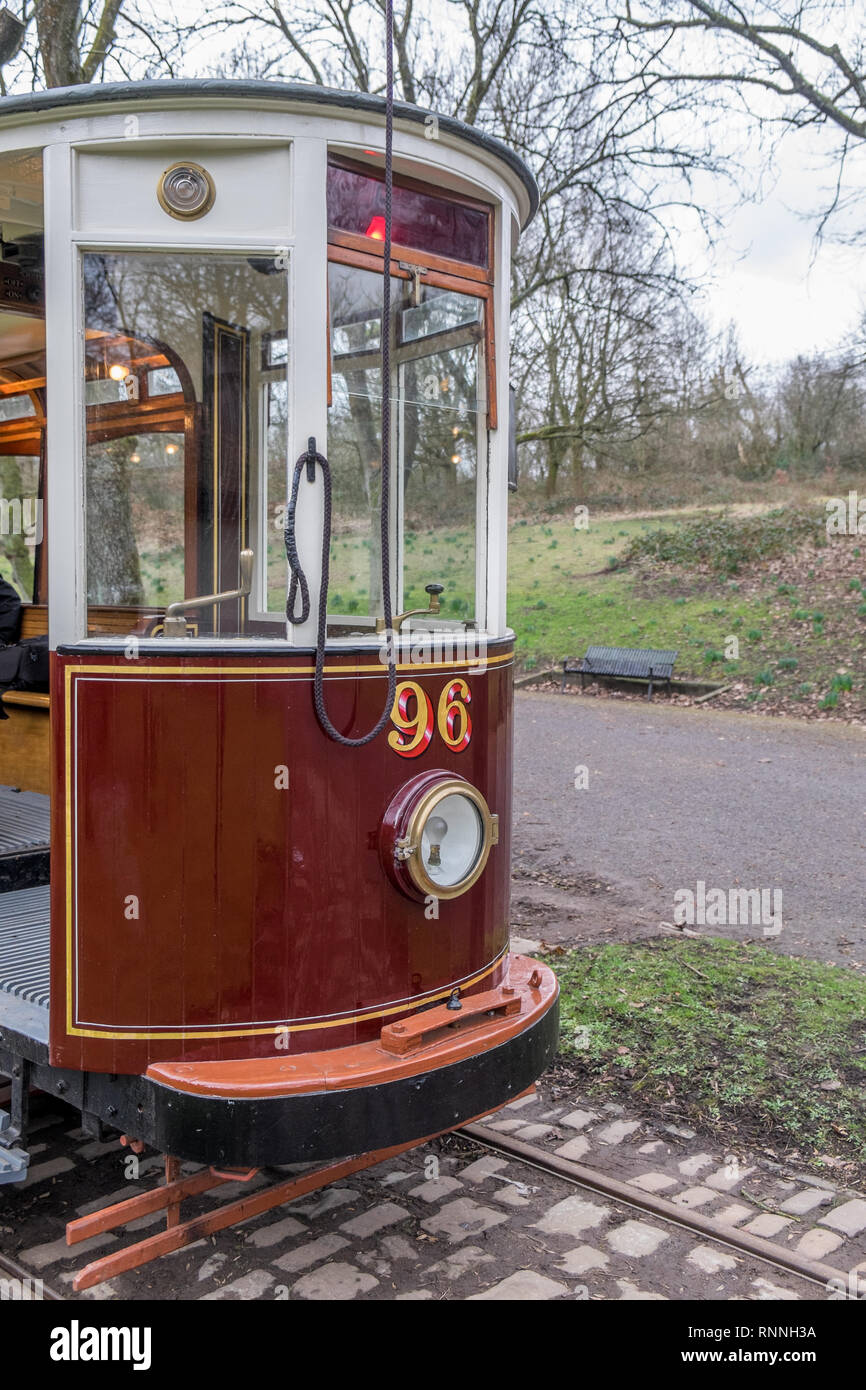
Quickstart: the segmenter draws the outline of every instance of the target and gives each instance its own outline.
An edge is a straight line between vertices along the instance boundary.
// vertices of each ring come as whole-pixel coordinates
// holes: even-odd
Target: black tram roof
[[[174,79],[77,85],[0,97],[0,119],[28,114],[102,103],[117,103],[169,97],[208,97],[290,102],[343,109],[372,114],[385,119],[385,98],[377,95],[321,86],[310,83],[215,78],[211,79]],[[440,129],[485,151],[511,168],[525,188],[529,201],[528,224],[539,207],[539,192],[535,177],[525,162],[501,140],[456,118],[436,113]],[[432,113],[409,103],[394,101],[395,118],[423,125]]]

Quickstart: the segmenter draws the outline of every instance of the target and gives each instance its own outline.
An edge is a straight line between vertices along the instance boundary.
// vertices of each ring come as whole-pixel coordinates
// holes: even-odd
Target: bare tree
[[[577,475],[587,446],[594,457],[612,447],[615,434],[641,433],[651,412],[645,383],[656,371],[637,371],[633,358],[649,351],[647,327],[687,295],[677,271],[669,229],[671,204],[692,202],[688,180],[699,169],[723,169],[714,146],[689,118],[692,97],[670,103],[665,113],[611,81],[616,54],[587,31],[581,13],[567,0],[452,0],[437,9],[405,0],[397,6],[394,39],[398,96],[419,106],[451,115],[498,134],[539,172],[540,214],[522,244],[513,278],[516,372],[533,385],[523,396],[521,440],[532,449],[552,493],[562,470]],[[307,80],[380,93],[384,85],[383,0],[268,0],[261,6],[245,0],[221,0],[199,26],[232,49],[218,64],[219,70]]]
[[[185,36],[166,6],[150,5],[134,0],[22,0],[19,6],[8,10],[11,34],[13,25],[17,28],[17,39],[6,51],[0,73],[0,95],[23,88],[60,87],[113,79],[171,75]]]
[[[866,140],[866,14],[860,0],[624,0],[622,11],[612,12],[603,0],[600,27],[621,50],[620,85],[653,103],[688,96],[703,104],[704,118],[718,105],[737,108],[754,125],[778,132],[821,130],[827,135],[827,164],[832,180],[831,191],[818,212],[820,236],[832,217],[862,199],[862,163],[851,175],[853,187],[845,187],[852,158],[862,159]],[[860,226],[852,233],[836,222],[839,237],[858,240],[864,235]]]

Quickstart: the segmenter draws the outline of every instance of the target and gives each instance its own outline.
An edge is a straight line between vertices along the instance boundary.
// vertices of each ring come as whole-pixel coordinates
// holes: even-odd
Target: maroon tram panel
[[[142,1073],[151,1061],[273,1057],[277,1036],[285,1055],[370,1041],[388,1021],[460,984],[469,994],[498,984],[508,935],[511,786],[512,654],[510,642],[491,644],[482,663],[450,660],[400,665],[403,716],[368,746],[348,750],[327,739],[314,716],[311,653],[285,657],[102,653],[71,649],[52,656],[52,740],[54,767],[51,932],[51,1062],[58,1066],[117,1073]],[[433,768],[467,778],[500,818],[501,838],[478,882],[463,895],[431,906],[404,895],[383,872],[379,829],[390,800],[409,780]],[[335,724],[355,736],[373,725],[387,691],[383,669],[370,649],[327,653],[326,701]],[[419,689],[433,711],[417,747],[401,724],[417,714]],[[468,743],[446,715],[451,694],[463,700],[472,722]]]

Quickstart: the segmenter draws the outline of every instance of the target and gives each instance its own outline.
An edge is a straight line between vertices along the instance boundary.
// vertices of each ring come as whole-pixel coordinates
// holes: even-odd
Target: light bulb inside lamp
[[[439,867],[441,863],[441,843],[448,831],[448,823],[440,816],[431,816],[427,824],[427,831],[430,842],[430,848],[428,864],[432,867]]]

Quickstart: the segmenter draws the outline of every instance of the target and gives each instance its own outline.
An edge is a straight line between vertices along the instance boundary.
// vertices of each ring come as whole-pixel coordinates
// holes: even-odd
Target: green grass
[[[588,530],[575,530],[571,518],[556,518],[546,523],[518,521],[510,529],[508,560],[509,587],[508,622],[515,632],[517,659],[530,671],[582,653],[589,642],[605,645],[671,647],[678,649],[677,671],[705,675],[709,665],[724,662],[725,637],[746,626],[753,630],[770,619],[769,599],[758,602],[724,583],[720,591],[688,596],[644,592],[632,571],[619,567],[631,541],[670,525],[670,519],[593,519]],[[551,570],[544,549],[551,531],[559,541],[560,571]],[[764,665],[757,652],[741,665],[748,675]],[[608,569],[609,558],[617,568]]]
[[[404,570],[404,599],[406,608],[424,608],[429,601],[424,585],[440,581],[446,587],[441,599],[443,616],[460,620],[474,617],[475,559],[475,541],[474,528],[460,527],[407,531],[405,539]],[[369,536],[342,532],[332,536],[330,564],[331,597],[328,611],[366,614],[369,610],[371,552]],[[378,577],[378,559],[374,565]]]
[[[557,966],[562,993],[561,1055],[574,1080],[588,1095],[621,1100],[699,1124],[702,1130],[729,1143],[771,1149],[774,1153],[819,1164],[828,1156],[858,1163],[866,1174],[866,983],[848,970],[718,938],[667,940],[584,948],[568,953]]]
[[[824,534],[814,526],[823,512],[817,507],[743,517],[693,513],[622,520],[592,514],[588,530],[575,530],[570,516],[515,520],[509,533],[509,625],[515,630],[517,663],[537,671],[583,654],[588,643],[677,649],[676,676],[742,682],[745,704],[807,712],[819,709],[849,716],[866,707],[866,635],[863,590],[852,587],[847,573],[835,577],[833,566],[842,552],[823,546]],[[855,674],[851,685],[834,681],[842,658]],[[551,538],[558,539],[555,568],[547,551]],[[726,572],[733,560],[738,566],[736,579]],[[738,650],[730,647],[731,636],[739,638]]]
[[[671,647],[679,650],[677,669],[682,672],[699,672],[705,668],[707,651],[719,652],[737,617],[769,616],[768,610],[745,599],[730,602],[722,619],[712,612],[717,601],[710,596],[681,600],[666,597],[637,595],[630,576],[618,574],[585,580],[566,591],[552,586],[545,593],[546,608],[539,614],[536,595],[512,582],[509,600],[509,622],[516,632],[518,658],[534,656],[539,664],[582,653],[589,642],[601,645]]]

